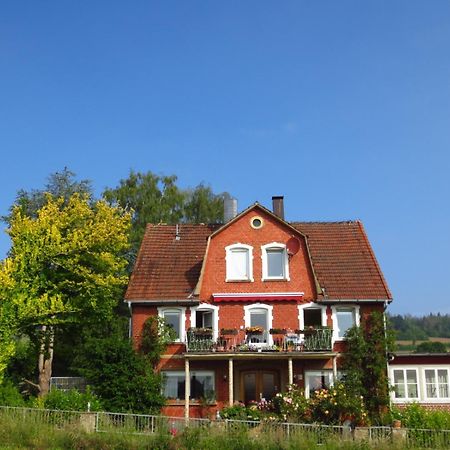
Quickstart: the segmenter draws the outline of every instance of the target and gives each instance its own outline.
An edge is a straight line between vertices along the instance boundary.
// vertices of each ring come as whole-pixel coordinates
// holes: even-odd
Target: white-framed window
[[[226,253],[226,281],[253,281],[253,247],[245,244],[237,243],[225,247]]]
[[[355,326],[359,326],[360,320],[359,310],[359,306],[332,306],[333,332],[333,337],[335,341],[344,340],[345,338],[345,334],[349,328]]]
[[[189,398],[192,400],[197,400],[204,399],[213,400],[215,396],[215,377],[213,371],[194,371],[196,370],[190,372],[190,394]],[[166,399],[173,400],[185,400],[185,371],[162,371],[163,383],[162,393]]]
[[[177,342],[181,342],[184,340],[185,332],[185,307],[159,307],[158,310],[158,315],[163,318],[168,325],[174,330],[176,336],[175,341]]]
[[[272,327],[273,317],[273,306],[260,303],[253,304],[244,306],[244,319],[245,327],[261,327],[264,331],[260,334],[255,334],[247,333],[247,340],[249,340],[249,344],[262,345],[272,345],[272,339],[269,331]]]
[[[218,339],[218,334],[219,308],[218,306],[204,303],[196,307],[191,308],[191,326],[201,328],[209,328],[213,330],[213,339]]]
[[[262,270],[262,280],[289,280],[289,266],[288,257],[285,244],[275,242],[261,246]]]
[[[400,399],[405,400],[419,400],[418,375],[417,370],[413,368],[395,368],[391,370],[391,379],[394,388],[393,397],[396,400]]]
[[[310,302],[310,303],[303,304],[298,306],[299,314],[299,327],[301,331],[311,326],[314,327],[322,327],[327,325],[327,321],[326,306],[317,304],[317,303]]]
[[[331,370],[318,370],[316,371],[305,371],[304,378],[305,376],[305,397],[309,398],[313,395],[315,391],[328,388],[333,385],[334,380],[333,371]]]
[[[444,368],[424,368],[425,390],[425,398],[430,400],[435,399],[449,399],[449,378],[448,369]]]

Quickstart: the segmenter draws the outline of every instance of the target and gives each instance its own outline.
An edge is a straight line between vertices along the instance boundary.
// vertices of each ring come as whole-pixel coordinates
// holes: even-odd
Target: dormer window
[[[226,281],[253,281],[252,264],[253,257],[252,252],[253,248],[247,245],[238,243],[226,247]]]
[[[285,245],[278,243],[273,243],[262,246],[262,256],[263,280],[289,280],[289,270],[288,259]]]

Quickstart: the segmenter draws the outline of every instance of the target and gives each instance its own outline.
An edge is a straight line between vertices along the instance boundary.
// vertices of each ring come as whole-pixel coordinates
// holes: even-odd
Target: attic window
[[[251,224],[252,228],[257,229],[262,228],[263,224],[263,219],[260,217],[257,216],[251,219]]]
[[[262,259],[263,275],[263,280],[289,280],[289,266],[285,244],[273,243],[262,246],[262,251],[261,255]]]

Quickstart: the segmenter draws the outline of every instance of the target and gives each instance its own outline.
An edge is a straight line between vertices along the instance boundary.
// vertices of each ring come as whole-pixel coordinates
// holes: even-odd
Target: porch
[[[199,353],[187,352],[183,354],[184,362],[184,399],[180,398],[179,407],[184,405],[184,417],[189,418],[191,413],[198,408],[199,402],[194,400],[192,393],[198,390],[190,383],[197,383],[196,374],[204,374],[209,370],[214,380],[214,386],[216,397],[216,409],[226,406],[231,406],[237,402],[247,403],[264,399],[269,400],[279,392],[284,391],[288,385],[296,384],[305,387],[306,373],[310,371],[325,369],[332,374],[334,380],[337,375],[336,353],[328,351],[308,352],[266,352],[257,350],[245,352],[224,352]]]

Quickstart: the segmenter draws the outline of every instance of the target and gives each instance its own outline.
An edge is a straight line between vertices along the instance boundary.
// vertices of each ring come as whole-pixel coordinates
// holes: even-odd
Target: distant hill
[[[450,315],[448,314],[442,315],[438,313],[419,317],[408,315],[387,315],[392,328],[396,331],[396,339],[399,341],[412,341],[414,342],[428,340],[431,338],[450,338]]]

